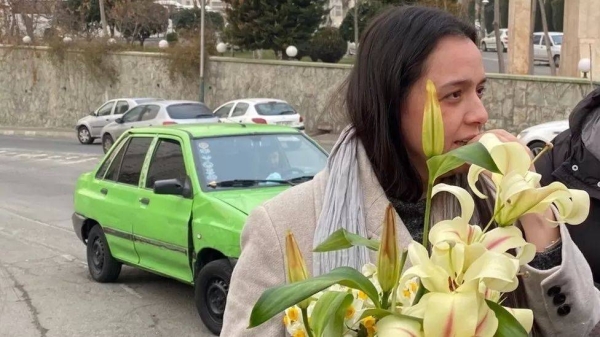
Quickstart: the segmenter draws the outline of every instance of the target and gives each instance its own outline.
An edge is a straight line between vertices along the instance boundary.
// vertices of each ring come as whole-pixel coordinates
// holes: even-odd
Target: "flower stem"
[[[313,337],[313,334],[311,329],[309,325],[308,319],[307,308],[301,308],[302,315],[303,319],[304,326],[308,337]]]
[[[382,308],[384,309],[388,309],[389,311],[388,305],[389,307],[389,303],[390,291],[386,291],[388,292],[383,292],[382,297]],[[392,288],[395,289],[395,288],[396,287]]]
[[[551,143],[547,143],[543,149],[533,158],[532,163],[533,164],[545,153],[553,148],[553,144]]]
[[[428,251],[429,249],[429,241],[428,239],[430,223],[431,203],[432,192],[433,186],[433,182],[429,182],[428,185],[427,189],[426,202],[426,206],[424,220],[423,241],[423,245]]]

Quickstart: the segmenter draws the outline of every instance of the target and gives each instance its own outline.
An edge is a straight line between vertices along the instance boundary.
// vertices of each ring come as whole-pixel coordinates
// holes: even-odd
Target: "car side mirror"
[[[121,124],[124,122],[122,118],[117,118],[115,121],[116,123]]]
[[[175,195],[182,196],[186,198],[190,198],[192,196],[190,183],[188,178],[183,182],[179,179],[171,179],[159,180],[154,183],[154,193],[161,195]]]
[[[91,113],[90,111],[90,115],[93,116],[97,116],[96,111],[92,111]]]

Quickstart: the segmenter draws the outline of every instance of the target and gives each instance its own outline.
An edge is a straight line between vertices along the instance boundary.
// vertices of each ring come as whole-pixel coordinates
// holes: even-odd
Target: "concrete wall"
[[[106,81],[98,81],[78,62],[53,63],[46,49],[20,49],[0,47],[0,126],[17,126],[67,128],[72,127],[78,118],[86,115],[107,99],[128,96],[148,96],[175,99],[198,99],[199,81],[170,80],[165,59],[161,54],[137,53],[123,53],[112,56],[120,75],[118,82],[111,84]],[[305,118],[308,131],[312,132],[322,128],[338,132],[344,125],[338,109],[328,105],[333,94],[340,94],[340,87],[352,66],[299,62],[246,60],[222,58],[210,58],[206,75],[206,102],[212,109],[231,99],[246,97],[272,97],[288,100]],[[538,123],[566,118],[573,107],[590,89],[589,82],[577,79],[519,76],[489,74],[490,81],[485,100],[490,116],[489,127],[499,127],[514,132]]]

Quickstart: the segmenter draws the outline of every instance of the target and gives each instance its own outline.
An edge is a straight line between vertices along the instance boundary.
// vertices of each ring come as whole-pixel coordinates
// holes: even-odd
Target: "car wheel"
[[[105,134],[102,139],[102,144],[104,153],[107,153],[113,145],[114,141],[111,135],[109,134]]]
[[[216,335],[220,334],[223,324],[223,317],[225,310],[226,301],[233,269],[229,260],[225,259],[221,259],[210,262],[197,273],[195,280],[195,301],[197,309],[202,321],[209,330]]]
[[[535,141],[529,144],[528,145],[528,146],[534,156],[536,156],[543,150],[546,145],[547,144],[541,141]]]
[[[90,144],[94,142],[94,138],[92,137],[90,132],[88,128],[85,126],[80,126],[77,131],[77,136],[80,143],[85,144]]]
[[[118,277],[121,270],[122,264],[112,257],[106,238],[103,231],[100,226],[94,226],[89,233],[87,243],[87,259],[88,267],[91,277],[96,281],[102,283],[114,282]]]
[[[488,50],[487,46],[485,42],[482,42],[481,47],[484,52],[487,52]]]
[[[555,55],[553,59],[554,61],[555,66],[558,67],[559,67],[560,61],[560,55]]]

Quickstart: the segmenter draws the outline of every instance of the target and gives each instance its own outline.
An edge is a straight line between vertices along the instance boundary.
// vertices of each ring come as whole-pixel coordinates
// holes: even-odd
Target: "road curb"
[[[16,129],[0,128],[0,135],[9,136],[16,136],[39,137],[66,138],[76,139],[76,135],[74,131],[58,130],[46,130]]]

